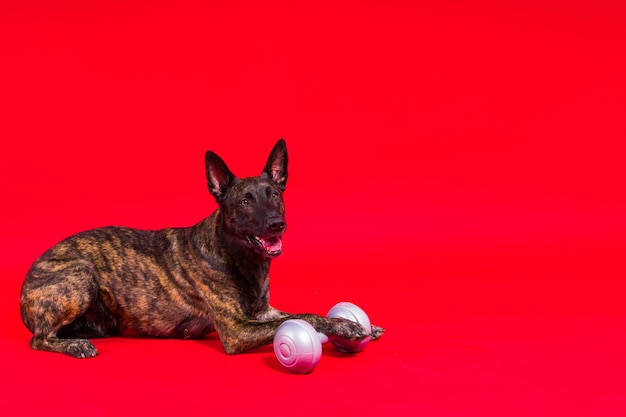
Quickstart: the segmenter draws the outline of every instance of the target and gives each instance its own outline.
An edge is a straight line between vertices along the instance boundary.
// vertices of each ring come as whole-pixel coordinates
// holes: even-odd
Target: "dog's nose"
[[[268,219],[267,224],[268,230],[274,233],[282,233],[285,229],[286,225],[283,219],[281,218],[275,218],[271,219]]]

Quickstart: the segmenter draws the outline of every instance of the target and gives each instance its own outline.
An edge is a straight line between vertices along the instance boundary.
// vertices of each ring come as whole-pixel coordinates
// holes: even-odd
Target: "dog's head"
[[[251,248],[266,257],[272,258],[282,254],[282,235],[286,227],[284,216],[285,210],[282,195],[285,189],[288,175],[287,170],[288,157],[285,140],[280,139],[273,148],[261,176],[239,179],[233,174],[222,159],[215,153],[208,151],[205,156],[206,172],[209,190],[218,203],[227,233],[236,238],[240,244]]]

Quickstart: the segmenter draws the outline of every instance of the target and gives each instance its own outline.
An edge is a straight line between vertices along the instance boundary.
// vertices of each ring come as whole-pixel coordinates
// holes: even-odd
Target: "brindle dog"
[[[283,194],[286,185],[288,156],[285,142],[281,138],[274,147],[261,176],[241,179],[235,177],[221,158],[211,151],[205,153],[206,173],[210,193],[215,197],[218,207],[210,216],[192,227],[148,231],[117,227],[107,227],[79,233],[55,245],[34,262],[25,279],[21,295],[21,315],[26,326],[33,334],[31,345],[33,349],[65,353],[77,358],[95,357],[99,352],[88,339],[120,335],[178,338],[200,338],[216,330],[227,354],[237,354],[271,342],[279,325],[287,319],[299,318],[308,321],[318,332],[350,339],[362,339],[369,336],[363,327],[351,321],[308,314],[292,315],[273,308],[269,303],[269,271],[271,260],[282,253],[281,237],[285,229]],[[374,325],[370,337],[376,340],[385,330]]]

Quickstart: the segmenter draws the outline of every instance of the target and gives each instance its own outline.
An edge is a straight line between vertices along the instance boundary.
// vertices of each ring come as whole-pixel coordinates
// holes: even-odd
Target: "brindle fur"
[[[220,157],[210,151],[205,154],[208,188],[218,203],[218,209],[193,227],[148,231],[117,227],[100,228],[77,234],[55,245],[34,262],[25,279],[21,296],[21,315],[26,326],[33,334],[31,348],[64,353],[79,358],[94,357],[99,353],[88,339],[120,335],[178,338],[200,338],[216,330],[227,354],[240,353],[271,342],[279,325],[287,319],[298,318],[306,320],[319,332],[351,339],[362,339],[368,335],[361,325],[342,319],[332,319],[310,314],[292,315],[275,309],[269,305],[269,271],[271,260],[282,252],[279,240],[285,228],[282,194],[287,180],[287,149],[282,138],[273,149],[261,176],[241,179],[234,176]],[[374,325],[371,337],[377,339],[384,330]],[[258,238],[271,241],[269,247],[262,246]]]

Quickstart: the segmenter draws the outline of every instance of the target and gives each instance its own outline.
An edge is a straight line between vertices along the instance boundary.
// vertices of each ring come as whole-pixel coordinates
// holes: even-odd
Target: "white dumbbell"
[[[300,319],[292,319],[284,322],[279,327],[273,341],[274,351],[280,363],[290,371],[298,373],[309,373],[315,368],[321,359],[322,349],[322,343],[330,342],[340,351],[353,353],[362,351],[369,342],[369,336],[362,340],[350,340],[333,336],[329,337],[316,331],[308,322]],[[330,309],[326,317],[331,318],[342,318],[356,322],[363,326],[371,334],[371,326],[369,318],[364,311],[353,303],[341,302]]]

